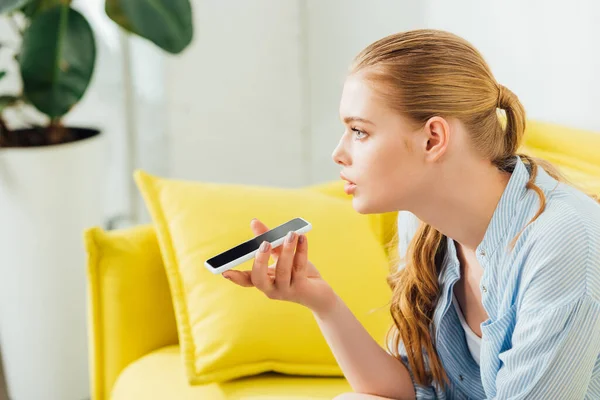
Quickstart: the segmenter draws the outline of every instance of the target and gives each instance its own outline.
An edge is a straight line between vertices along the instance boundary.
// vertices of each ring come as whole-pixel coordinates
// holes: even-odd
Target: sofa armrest
[[[176,326],[170,292],[153,226],[148,225],[120,230],[107,232],[99,228],[92,228],[85,232],[85,242],[88,258],[88,329],[90,361],[90,372],[92,399],[97,400],[109,399],[113,385],[120,373],[129,363],[154,350],[178,342]]]

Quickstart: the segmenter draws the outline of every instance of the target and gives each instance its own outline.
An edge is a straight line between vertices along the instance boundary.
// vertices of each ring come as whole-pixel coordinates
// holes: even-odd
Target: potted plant
[[[0,94],[0,345],[3,365],[10,397],[17,400],[34,398],[55,399],[81,399],[89,397],[87,359],[84,253],[81,238],[83,229],[99,222],[102,217],[105,158],[103,135],[95,128],[64,125],[64,117],[83,97],[92,77],[96,60],[96,47],[93,29],[84,16],[71,6],[71,0],[0,0],[0,16],[21,37],[11,45],[0,36],[0,52],[12,52],[9,65],[0,65],[0,80],[20,81],[19,89]],[[105,0],[105,11],[110,18],[127,31],[149,40],[165,51],[175,54],[184,50],[192,40],[193,30],[190,0]],[[25,127],[14,128],[5,115],[32,106],[44,115],[43,122],[30,120]]]

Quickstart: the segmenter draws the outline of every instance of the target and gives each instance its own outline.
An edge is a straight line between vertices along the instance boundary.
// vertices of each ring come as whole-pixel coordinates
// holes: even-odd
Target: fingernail
[[[222,274],[223,277],[227,279],[231,279],[229,275]]]
[[[295,232],[291,231],[290,231],[287,236],[286,241],[287,239],[287,243],[292,243],[295,237]]]
[[[300,235],[298,241],[299,244],[302,244],[303,243],[305,238],[304,235]]]
[[[261,245],[259,249],[260,249],[260,251],[264,253],[267,252],[269,246],[269,242],[265,241],[261,244]]]

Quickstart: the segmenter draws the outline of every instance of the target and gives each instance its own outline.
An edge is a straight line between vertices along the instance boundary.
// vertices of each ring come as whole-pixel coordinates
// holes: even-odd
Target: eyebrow
[[[350,122],[354,121],[361,122],[373,125],[375,125],[374,123],[366,119],[354,116],[348,116],[343,119],[344,123],[348,124]]]

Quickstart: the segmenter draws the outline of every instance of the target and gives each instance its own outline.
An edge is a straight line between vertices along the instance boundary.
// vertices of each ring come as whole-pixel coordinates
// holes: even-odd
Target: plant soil
[[[26,129],[12,130],[0,130],[0,148],[35,147],[48,146],[73,142],[90,138],[99,134],[98,130],[93,129],[57,126],[51,126],[47,127],[38,127]]]

